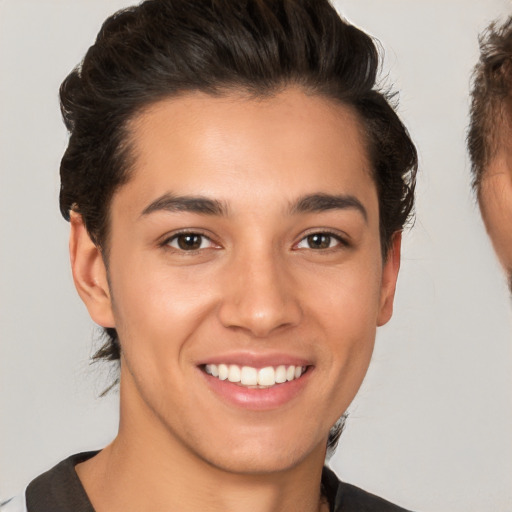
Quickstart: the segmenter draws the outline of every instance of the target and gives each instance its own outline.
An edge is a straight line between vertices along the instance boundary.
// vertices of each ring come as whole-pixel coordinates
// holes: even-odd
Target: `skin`
[[[115,193],[111,205],[108,274],[101,253],[90,240],[79,215],[72,215],[70,248],[74,281],[95,323],[117,328],[122,346],[121,375],[121,417],[118,437],[98,455],[76,469],[97,512],[122,510],[305,511],[327,510],[318,491],[329,429],[352,401],[368,369],[377,327],[390,319],[400,256],[400,234],[396,234],[386,259],[380,249],[378,202],[358,118],[349,108],[291,87],[271,98],[255,100],[234,93],[214,98],[197,92],[157,103],[137,117],[130,126],[136,160],[132,178]],[[217,393],[200,365],[234,355],[240,359],[297,357],[309,364],[299,390],[277,407],[249,408],[233,403]],[[208,198],[224,208],[222,214],[173,209],[165,199],[185,196]],[[349,197],[356,200],[331,208],[300,207],[300,200],[311,194]],[[176,234],[181,230],[204,235],[197,251],[180,250]],[[307,236],[318,233],[326,248],[311,245]]]
[[[510,228],[512,224],[512,163],[509,151],[502,149],[492,160],[486,169],[480,185],[479,194],[479,203],[485,225],[499,259],[508,276],[509,287],[512,291],[512,234]]]

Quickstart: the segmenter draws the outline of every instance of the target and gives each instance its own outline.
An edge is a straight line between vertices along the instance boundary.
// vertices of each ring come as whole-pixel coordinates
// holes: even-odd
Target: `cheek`
[[[376,306],[370,305],[370,301],[357,303],[353,300],[344,303],[326,318],[325,314],[322,322],[325,329],[327,342],[320,348],[324,355],[329,360],[333,371],[339,374],[341,379],[351,379],[365,373],[373,350],[376,333]]]
[[[495,177],[493,183],[482,185],[482,189],[480,201],[483,217],[487,230],[502,264],[506,268],[512,267],[512,231],[510,227],[512,224],[512,186],[509,181],[499,177]]]
[[[318,318],[319,324],[324,329],[324,333],[327,343],[319,345],[326,358],[330,358],[332,370],[339,374],[339,378],[346,381],[351,380],[360,381],[365,373],[373,350],[380,304],[381,261],[367,261],[367,265],[349,268],[344,272],[331,276],[324,286],[324,293],[317,295],[314,305],[315,311],[312,317]]]
[[[137,352],[137,358],[148,358],[147,364],[155,365],[164,364],[166,359],[161,356],[177,353],[211,309],[212,298],[212,289],[204,285],[204,280],[200,275],[193,279],[190,272],[171,272],[169,268],[147,265],[131,264],[127,262],[122,268],[118,266],[117,271],[111,278],[111,288],[115,320],[121,344],[125,352]],[[123,270],[130,269],[129,273]]]
[[[375,332],[380,302],[382,271],[382,262],[376,258],[367,258],[364,262],[356,261],[339,269],[330,269],[317,280],[316,293],[311,294],[310,304],[322,318],[322,323],[329,326],[330,330],[339,330],[347,335],[351,334],[356,338],[358,333],[362,334],[367,331]]]

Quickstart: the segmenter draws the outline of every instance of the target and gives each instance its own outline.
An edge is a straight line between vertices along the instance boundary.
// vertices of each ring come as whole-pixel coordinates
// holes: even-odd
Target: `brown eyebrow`
[[[293,203],[290,209],[292,214],[297,213],[307,213],[320,212],[335,209],[354,209],[360,212],[366,223],[368,219],[368,212],[359,199],[351,195],[334,195],[322,193],[318,193],[316,194],[312,194],[301,197],[297,202]]]
[[[151,203],[143,210],[141,215],[144,216],[157,211],[182,212],[189,212],[207,215],[212,215],[227,216],[227,208],[222,202],[201,196],[176,196],[169,193],[166,193],[155,200]]]

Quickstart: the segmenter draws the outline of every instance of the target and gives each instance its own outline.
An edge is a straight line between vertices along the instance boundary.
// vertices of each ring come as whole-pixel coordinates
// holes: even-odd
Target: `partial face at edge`
[[[374,343],[376,328],[390,318],[399,261],[399,237],[384,265],[380,249],[378,200],[357,118],[350,109],[291,88],[272,98],[258,101],[231,96],[216,99],[199,93],[157,103],[133,123],[136,159],[133,178],[115,193],[111,207],[109,289],[102,270],[89,283],[103,283],[103,293],[81,293],[95,322],[116,327],[122,344],[121,387],[121,433],[143,431],[148,443],[159,439],[176,451],[226,470],[238,472],[262,472],[286,469],[312,456],[322,458],[329,429],[352,401],[366,373]],[[259,383],[260,369],[280,381],[283,366],[290,381],[262,388]],[[209,374],[220,372],[223,364],[229,368],[228,381]],[[249,384],[234,383],[241,368]],[[290,367],[298,372],[292,378]]]
[[[512,161],[510,152],[504,149],[491,161],[482,178],[479,191],[479,203],[485,225],[499,259],[507,274],[509,287],[512,292]]]

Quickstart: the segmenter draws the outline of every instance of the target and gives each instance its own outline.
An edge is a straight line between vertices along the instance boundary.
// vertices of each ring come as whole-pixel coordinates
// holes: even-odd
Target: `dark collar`
[[[95,512],[75,470],[76,465],[89,459],[98,453],[97,451],[76,454],[64,460],[48,471],[44,473],[31,482],[27,488],[26,492],[27,512]]]

